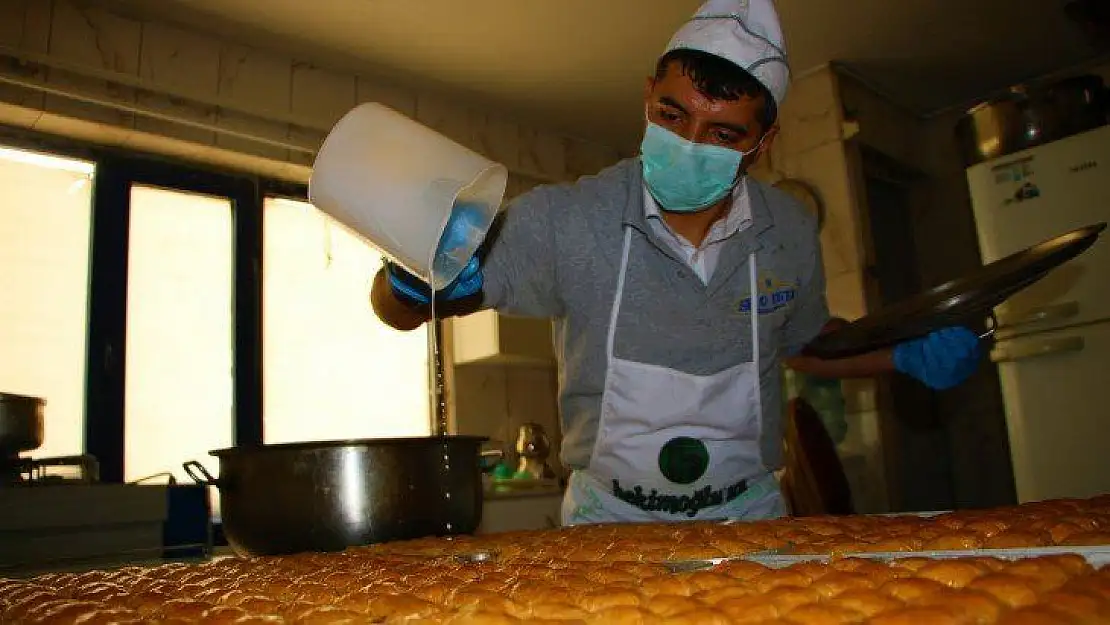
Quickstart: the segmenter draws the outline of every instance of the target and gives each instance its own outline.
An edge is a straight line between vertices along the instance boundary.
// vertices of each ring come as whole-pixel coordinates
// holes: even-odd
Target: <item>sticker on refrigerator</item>
[[[990,169],[994,175],[994,180],[996,184],[1020,183],[1026,181],[1035,174],[1032,164],[1033,157],[1029,156],[1016,161],[1012,161],[994,166]]]
[[[1017,185],[1012,192],[1002,201],[1002,206],[1008,206],[1039,197],[1041,193],[1039,188],[1032,179],[1035,173],[1032,163],[1034,157],[1028,156],[1017,160],[1000,164],[991,168],[995,184],[1001,186]]]
[[[1036,184],[1030,182],[1026,182],[1015,191],[1011,197],[1006,198],[1003,202],[1003,206],[1007,206],[1036,198],[1040,196],[1040,191]]]

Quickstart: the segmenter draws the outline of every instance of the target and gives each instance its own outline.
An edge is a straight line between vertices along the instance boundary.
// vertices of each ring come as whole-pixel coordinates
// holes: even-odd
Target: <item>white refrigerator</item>
[[[999,327],[990,357],[998,366],[1003,394],[1017,495],[1020,502],[1110,493],[1110,234],[1107,230],[1091,248],[995,309]],[[1110,220],[1110,125],[971,167],[967,173],[983,262],[990,262],[1076,228]]]

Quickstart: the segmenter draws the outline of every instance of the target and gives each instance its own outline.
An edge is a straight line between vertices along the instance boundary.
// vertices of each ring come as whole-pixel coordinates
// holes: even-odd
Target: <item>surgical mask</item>
[[[706,209],[719,201],[731,192],[739,180],[738,172],[742,159],[755,150],[744,152],[719,146],[691,142],[664,128],[649,121],[641,147],[641,160],[644,179],[649,191],[662,208],[668,211],[690,213]]]

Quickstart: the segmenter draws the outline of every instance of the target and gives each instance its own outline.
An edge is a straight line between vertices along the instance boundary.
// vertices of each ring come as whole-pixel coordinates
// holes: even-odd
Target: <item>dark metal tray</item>
[[[991,263],[962,278],[945,283],[862,318],[838,330],[818,337],[804,351],[805,355],[828,359],[849,357],[892,346],[901,342],[922,337],[941,328],[957,325],[981,325],[991,314],[993,309],[1011,296],[1038,281],[1049,272],[1088,249],[1105,229],[1106,222],[1077,229]]]
[[[1110,546],[1096,546],[1086,547],[1079,546],[961,550],[943,551],[861,552],[855,552],[838,555],[820,554],[759,553],[742,556],[685,561],[665,564],[670,573],[686,573],[712,569],[726,562],[749,561],[772,568],[784,568],[804,562],[828,562],[839,559],[852,558],[869,559],[888,563],[899,559],[916,558],[941,559],[984,558],[988,557],[1011,561],[1032,558],[1065,555],[1079,555],[1095,568],[1110,565]]]

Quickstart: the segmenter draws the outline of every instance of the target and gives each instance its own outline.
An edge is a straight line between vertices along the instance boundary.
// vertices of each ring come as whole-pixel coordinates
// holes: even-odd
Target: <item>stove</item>
[[[212,536],[206,487],[169,484],[112,483],[100,482],[97,458],[87,455],[33,458],[20,456],[0,457],[0,535],[0,577],[20,576],[58,570],[80,570],[185,558],[205,558],[211,553]]]
[[[99,482],[99,464],[95,457],[87,454],[83,455],[38,458],[15,456],[0,459],[0,488],[53,485],[91,484]]]

